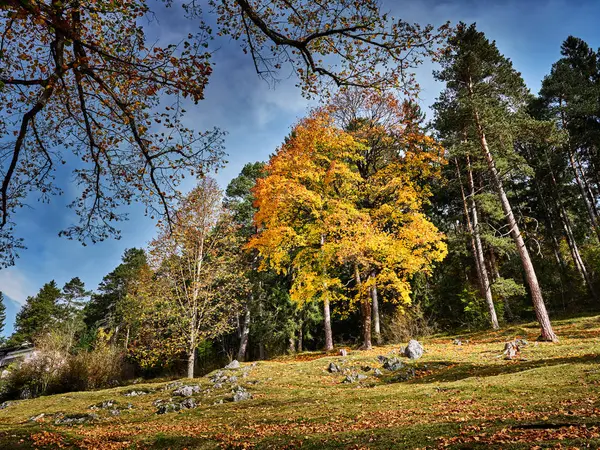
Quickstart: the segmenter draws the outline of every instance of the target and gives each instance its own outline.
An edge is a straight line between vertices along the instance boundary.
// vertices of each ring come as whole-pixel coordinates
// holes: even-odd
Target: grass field
[[[558,344],[534,343],[539,328],[533,323],[501,330],[458,336],[464,345],[453,345],[454,336],[437,336],[423,340],[426,354],[414,363],[402,357],[405,367],[396,372],[382,370],[377,355],[390,356],[399,346],[384,346],[365,352],[351,350],[346,358],[316,353],[304,353],[293,357],[242,365],[245,370],[225,371],[239,380],[216,388],[207,376],[193,381],[203,389],[195,398],[199,407],[158,415],[154,401],[171,397],[171,390],[163,390],[167,383],[150,383],[93,392],[77,392],[17,402],[0,411],[0,449],[52,449],[57,448],[122,449],[297,448],[315,449],[328,448],[600,448],[600,320],[599,316],[556,321],[554,325],[561,340]],[[80,425],[56,425],[56,413],[91,413],[89,406],[108,399],[115,400],[125,408],[116,416],[103,409],[94,412],[98,416],[93,422]],[[501,357],[504,343],[517,337],[529,339],[518,360],[507,361]],[[368,378],[354,383],[342,383],[344,374],[327,372],[327,366],[332,360],[348,371],[365,374]],[[249,400],[231,402],[233,385],[244,386],[254,397]],[[130,397],[122,395],[133,389],[151,391],[146,395]],[[374,368],[381,369],[383,376],[373,376]],[[42,413],[46,415],[35,422],[29,419]]]

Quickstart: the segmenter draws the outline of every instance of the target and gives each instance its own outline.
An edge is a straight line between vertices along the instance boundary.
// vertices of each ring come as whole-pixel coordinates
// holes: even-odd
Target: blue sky
[[[479,29],[496,41],[501,52],[511,58],[532,91],[537,92],[544,76],[559,57],[561,42],[570,34],[586,40],[594,49],[600,47],[600,33],[596,21],[600,14],[600,1],[529,0],[407,1],[383,0],[383,9],[406,20],[439,25],[447,21],[477,22]],[[223,188],[237,175],[245,163],[267,159],[289,132],[292,125],[304,115],[310,105],[300,94],[293,79],[282,80],[274,89],[256,76],[250,57],[242,53],[237,42],[217,38],[213,43],[215,68],[206,91],[206,99],[196,106],[188,108],[190,124],[202,131],[216,126],[228,132],[225,143],[229,164],[215,176]],[[24,238],[28,248],[22,252],[14,267],[0,270],[0,289],[7,298],[7,320],[6,335],[11,333],[15,314],[28,295],[34,295],[44,283],[54,279],[61,286],[74,276],[79,276],[91,290],[96,288],[101,279],[118,264],[124,249],[132,247],[144,247],[153,236],[155,224],[137,207],[128,208],[130,220],[122,225],[122,238],[84,247],[79,243],[58,237],[58,232],[73,221],[72,212],[64,207],[72,199],[68,194],[74,192],[69,173],[60,173],[56,180],[65,190],[65,196],[54,198],[50,204],[41,204],[34,198],[29,199],[29,207],[23,209],[15,216],[18,235]],[[181,18],[179,10],[164,11],[161,7],[158,11],[159,23],[152,26],[150,33],[165,41],[176,41],[193,29],[193,24]],[[421,106],[427,110],[442,87],[432,79],[431,71],[436,67],[429,62],[417,70],[418,80],[422,87]],[[159,4],[151,0],[149,4],[154,8]]]

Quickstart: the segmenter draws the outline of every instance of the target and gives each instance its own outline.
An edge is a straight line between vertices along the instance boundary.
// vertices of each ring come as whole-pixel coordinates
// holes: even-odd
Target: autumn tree
[[[290,296],[299,303],[323,298],[327,328],[328,301],[348,297],[360,306],[363,323],[363,348],[371,348],[371,302],[372,288],[376,283],[388,300],[403,304],[410,304],[410,278],[418,271],[428,272],[432,262],[442,260],[446,250],[441,235],[419,210],[427,195],[414,182],[414,173],[419,172],[417,160],[423,156],[407,150],[405,159],[399,157],[366,180],[355,167],[363,161],[366,143],[335,126],[332,118],[327,112],[319,111],[297,125],[290,136],[266,167],[266,177],[258,181],[255,192],[258,209],[255,219],[261,233],[249,244],[257,248],[270,266],[281,272],[293,271],[294,280]],[[349,270],[354,278],[354,296],[349,295],[340,277],[340,270]],[[420,135],[424,148],[434,142]]]
[[[178,44],[157,45],[148,43],[142,21],[155,18],[145,1],[121,2],[102,0],[91,3],[74,0],[5,0],[0,3],[0,137],[3,141],[0,163],[0,253],[2,265],[12,264],[22,242],[15,234],[15,214],[31,193],[47,201],[62,188],[53,181],[56,168],[64,163],[73,170],[80,191],[71,204],[81,220],[60,233],[85,242],[95,242],[120,233],[115,223],[127,217],[116,208],[138,201],[145,205],[148,213],[171,222],[171,208],[178,198],[177,186],[186,173],[203,173],[221,162],[221,133],[216,130],[198,133],[184,126],[183,98],[199,103],[212,71],[209,44],[213,30],[199,2],[190,1],[182,5],[189,16],[199,25],[198,33],[189,35]],[[436,30],[398,20],[382,12],[376,0],[338,0],[324,4],[304,0],[284,1],[210,0],[210,13],[216,15],[218,36],[229,36],[241,42],[244,52],[250,53],[259,76],[274,81],[285,66],[296,75],[306,95],[321,93],[326,86],[396,87],[412,93],[417,87],[411,70],[434,51],[441,36],[447,31],[447,24]]]
[[[117,211],[118,206],[142,201],[150,214],[165,216],[168,221],[179,181],[188,171],[200,173],[220,162],[222,137],[218,131],[198,132],[185,127],[182,122],[184,112],[181,102],[185,97],[199,103],[211,72],[210,55],[205,48],[208,36],[204,33],[189,36],[179,44],[162,47],[148,43],[140,21],[154,17],[145,2],[116,2],[105,0],[93,2],[46,0],[25,1],[12,0],[0,2],[0,141],[0,249],[3,264],[11,264],[20,243],[14,234],[14,215],[32,193],[45,201],[61,191],[54,179],[57,167],[67,163],[72,169],[79,192],[71,204],[79,216],[80,221],[60,233],[83,242],[94,242],[120,234],[114,223],[127,217]]]
[[[163,292],[168,292],[172,314],[177,318],[178,331],[184,338],[188,364],[187,376],[193,379],[196,350],[203,340],[214,338],[230,330],[233,325],[232,316],[237,312],[239,299],[247,295],[247,285],[243,276],[243,269],[239,267],[241,246],[237,241],[237,235],[231,220],[222,210],[222,194],[213,178],[206,177],[185,197],[177,208],[172,226],[164,222],[159,225],[159,236],[150,243],[149,258],[158,283],[164,283]]]
[[[531,138],[541,140],[553,132],[549,124],[535,121],[527,114],[526,109],[529,93],[520,75],[512,66],[511,61],[501,55],[494,43],[489,41],[474,25],[468,26],[460,22],[455,35],[448,40],[449,47],[441,59],[442,70],[435,74],[438,80],[446,82],[446,87],[435,106],[438,122],[443,123],[444,132],[453,132],[464,139],[476,143],[477,153],[487,165],[489,176],[502,206],[509,231],[519,254],[537,318],[540,325],[542,340],[556,341],[543,298],[541,289],[531,257],[505,188],[507,172],[511,166],[523,170],[527,168],[526,161],[514,151],[515,143],[521,138]]]

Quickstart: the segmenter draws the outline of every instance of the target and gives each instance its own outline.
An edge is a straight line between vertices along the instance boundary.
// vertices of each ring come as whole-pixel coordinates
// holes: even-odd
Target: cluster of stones
[[[347,361],[343,359],[334,362],[330,362],[327,368],[328,373],[340,374],[345,375],[341,383],[354,383],[366,380],[369,376],[364,373],[369,373],[376,377],[381,377],[384,373],[378,368],[373,368],[367,365],[359,368],[353,367],[341,367]],[[400,349],[399,354],[414,360],[419,359],[423,354],[424,350],[421,344],[415,340],[411,340],[406,347]],[[396,356],[388,357],[381,355],[377,358],[383,369],[392,372],[396,372],[405,367],[404,363]],[[405,381],[415,376],[415,370],[412,368],[407,368],[407,370],[395,376],[392,381]]]
[[[156,400],[153,405],[157,407],[156,414],[162,414],[195,408],[199,405],[199,401],[196,397],[201,394],[206,395],[210,394],[214,390],[220,390],[227,387],[230,387],[230,395],[225,398],[226,401],[230,401],[237,402],[251,399],[253,395],[242,386],[238,384],[240,378],[247,378],[250,371],[254,365],[243,367],[236,359],[208,378],[213,385],[203,391],[200,385],[185,385],[181,382],[168,383],[163,390],[167,390],[171,391],[172,396],[169,400],[162,399]],[[215,404],[224,403],[223,398]],[[236,371],[234,374],[230,371]]]
[[[129,410],[133,409],[133,405],[130,403],[123,405],[116,401],[117,400],[106,400],[96,404],[88,406],[90,410],[107,410],[109,414],[115,416],[120,415],[123,410]]]
[[[34,422],[38,422],[47,419],[45,418],[53,419],[55,425],[79,425],[87,423],[98,420],[99,416],[94,413],[70,414],[66,414],[62,413],[50,414],[42,413],[37,415],[36,415],[29,418],[29,421]]]

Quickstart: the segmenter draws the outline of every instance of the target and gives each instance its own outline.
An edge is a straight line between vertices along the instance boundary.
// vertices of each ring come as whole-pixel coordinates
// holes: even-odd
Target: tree
[[[188,363],[187,376],[194,378],[196,348],[205,340],[216,337],[230,330],[233,326],[232,317],[236,311],[239,299],[247,295],[247,285],[243,276],[243,268],[239,267],[241,246],[230,218],[221,210],[222,195],[214,179],[205,177],[183,200],[176,211],[175,220],[171,229],[164,222],[159,228],[159,236],[150,243],[149,258],[158,283],[164,283],[163,292],[169,292],[171,313],[177,317],[178,330],[184,340]]]
[[[77,277],[73,278],[63,286],[61,296],[57,304],[58,313],[57,314],[62,326],[67,334],[69,339],[69,347],[72,346],[76,334],[84,330],[85,326],[83,319],[83,310],[86,300],[90,296],[90,292],[86,291],[84,283]]]
[[[123,317],[121,303],[124,302],[128,293],[132,282],[137,279],[138,273],[147,263],[145,251],[142,249],[133,248],[125,250],[122,258],[122,262],[111,272],[104,277],[98,288],[98,292],[92,294],[90,301],[84,306],[84,319],[86,326],[90,329],[101,326],[113,329],[117,336]]]
[[[482,33],[477,31],[475,25],[468,26],[460,22],[455,35],[448,39],[449,47],[441,59],[442,70],[436,73],[436,79],[446,82],[446,87],[435,106],[438,121],[446,132],[458,134],[460,139],[466,138],[478,143],[479,153],[487,164],[489,175],[502,206],[510,232],[520,257],[532,300],[537,319],[541,327],[541,338],[550,341],[558,340],[551,325],[535,270],[529,253],[504,186],[506,170],[515,165],[527,168],[525,161],[514,151],[515,142],[527,132],[539,138],[553,129],[546,124],[537,123],[528,116],[525,110],[529,96],[527,89],[519,73],[514,70],[510,61],[501,55],[493,42],[488,41]],[[498,160],[505,164],[499,165]]]
[[[0,334],[4,332],[6,321],[6,307],[4,303],[4,296],[2,292],[0,290]]]
[[[140,200],[151,214],[172,222],[171,209],[178,199],[177,185],[188,172],[202,174],[222,163],[222,135],[218,130],[196,133],[184,126],[182,99],[200,102],[212,70],[208,46],[212,32],[198,2],[191,1],[183,5],[189,16],[199,22],[199,33],[190,35],[178,45],[147,45],[141,18],[153,20],[153,14],[144,0],[133,2],[58,0],[4,0],[0,5],[1,62],[0,69],[0,123],[2,146],[0,200],[0,247],[2,264],[11,265],[22,242],[15,235],[13,215],[31,193],[39,194],[44,202],[60,191],[53,178],[57,165],[70,164],[81,192],[71,204],[81,219],[60,234],[89,243],[120,234],[115,223],[127,217],[115,211],[119,206]],[[320,93],[323,79],[334,84],[382,88],[391,86],[414,92],[416,87],[411,70],[425,57],[433,54],[440,37],[447,31],[447,24],[435,32],[431,26],[412,25],[383,13],[375,0],[337,0],[324,5],[308,1],[283,1],[211,0],[209,4],[217,17],[218,34],[241,40],[244,51],[251,54],[258,74],[272,80],[285,64],[297,75],[306,94]]]
[[[432,147],[440,153],[433,140],[420,134],[405,135],[403,158],[395,159],[366,180],[358,173],[357,164],[364,160],[365,144],[348,133],[334,126],[333,118],[324,111],[318,111],[295,127],[291,135],[266,167],[266,177],[258,181],[255,192],[258,211],[254,219],[261,232],[249,245],[258,249],[269,265],[279,272],[293,271],[292,299],[301,304],[320,298],[324,299],[326,320],[329,301],[347,297],[340,272],[348,268],[354,279],[354,296],[351,303],[360,305],[363,321],[363,348],[371,348],[371,291],[375,284],[391,302],[410,304],[410,279],[417,271],[428,272],[433,262],[442,260],[445,254],[442,236],[420,211],[428,191],[418,185],[416,174],[427,172]]]
[[[15,330],[9,341],[15,344],[20,344],[27,341],[30,342],[39,335],[47,331],[51,330],[56,323],[58,310],[57,303],[61,296],[61,292],[54,280],[44,285],[40,290],[36,296],[27,298],[25,304],[17,314],[15,321]]]

